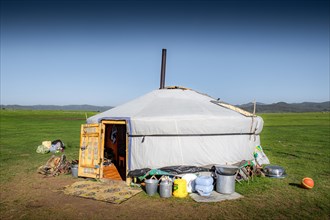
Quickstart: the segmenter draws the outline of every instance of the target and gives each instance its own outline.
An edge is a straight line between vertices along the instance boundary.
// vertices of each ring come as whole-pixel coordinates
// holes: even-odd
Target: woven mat
[[[244,197],[240,194],[236,192],[233,192],[235,193],[229,195],[221,194],[213,190],[210,196],[200,196],[199,194],[195,193],[191,193],[190,196],[193,199],[197,202],[220,202],[226,200],[233,200],[241,198],[243,198]]]
[[[69,186],[65,187],[64,192],[65,194],[70,195],[102,201],[106,202],[119,204],[127,200],[142,191],[140,188],[136,188],[128,187],[124,182],[120,181],[95,182],[93,181],[79,181]]]

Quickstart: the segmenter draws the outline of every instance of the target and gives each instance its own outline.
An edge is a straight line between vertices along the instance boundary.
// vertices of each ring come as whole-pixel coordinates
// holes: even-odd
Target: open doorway
[[[126,154],[127,145],[126,134],[126,123],[114,123],[108,122],[110,123],[105,123],[104,149],[103,176],[105,178],[118,179],[120,178],[125,181],[126,179],[126,159],[127,161]],[[119,173],[120,177],[116,173],[114,170],[107,172],[108,165],[113,164]]]

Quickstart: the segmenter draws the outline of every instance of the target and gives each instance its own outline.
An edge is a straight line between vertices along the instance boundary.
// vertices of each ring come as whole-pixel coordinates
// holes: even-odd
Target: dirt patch
[[[226,215],[225,208],[227,204],[222,204],[223,208],[219,209],[221,207],[217,204],[203,204],[197,203],[188,197],[184,199],[171,198],[169,199],[164,199],[157,197],[149,197],[143,192],[126,201],[119,205],[66,195],[61,191],[64,187],[82,179],[75,179],[68,175],[46,178],[39,174],[34,174],[28,175],[23,175],[17,176],[10,182],[6,183],[1,186],[1,196],[0,211],[3,219],[125,219],[129,218],[158,219],[168,218],[173,219],[177,218],[184,219],[217,218],[218,214]]]

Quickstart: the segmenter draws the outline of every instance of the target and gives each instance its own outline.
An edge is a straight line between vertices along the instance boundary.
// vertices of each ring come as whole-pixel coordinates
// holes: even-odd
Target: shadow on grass
[[[289,183],[289,185],[295,187],[300,188],[304,188],[300,185],[302,184],[293,183]]]

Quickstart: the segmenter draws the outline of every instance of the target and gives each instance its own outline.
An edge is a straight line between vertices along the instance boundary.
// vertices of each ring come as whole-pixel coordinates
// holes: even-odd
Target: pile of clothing
[[[43,141],[41,145],[38,146],[36,152],[38,153],[45,154],[50,152],[55,153],[63,152],[65,147],[64,143],[61,140],[57,139],[59,140],[49,141]]]

